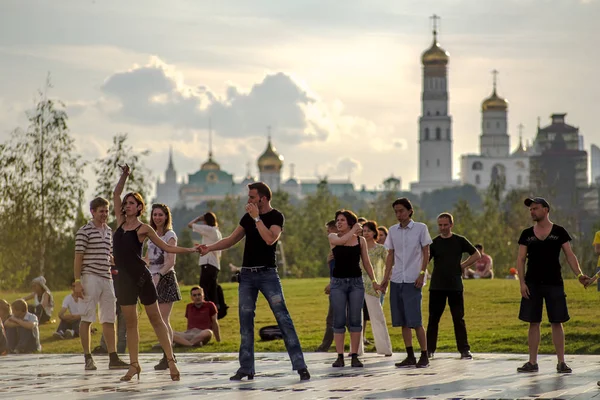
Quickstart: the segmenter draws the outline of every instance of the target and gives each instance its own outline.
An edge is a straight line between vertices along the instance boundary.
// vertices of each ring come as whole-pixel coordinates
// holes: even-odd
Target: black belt
[[[271,270],[275,270],[278,268],[274,267],[243,267],[241,268],[242,272],[254,272],[252,273],[259,272],[263,272]]]

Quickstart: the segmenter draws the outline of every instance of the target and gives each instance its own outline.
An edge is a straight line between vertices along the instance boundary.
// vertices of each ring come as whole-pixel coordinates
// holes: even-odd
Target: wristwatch
[[[256,222],[260,221],[260,217],[258,216],[254,218],[255,223]]]

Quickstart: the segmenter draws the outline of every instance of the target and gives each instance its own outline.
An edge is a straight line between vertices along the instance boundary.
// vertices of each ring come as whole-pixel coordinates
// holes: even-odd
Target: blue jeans
[[[364,286],[362,276],[354,278],[338,278],[332,277],[330,283],[330,300],[333,307],[333,329],[334,333],[345,333],[347,323],[349,332],[362,332],[362,311],[364,300]]]
[[[284,343],[288,352],[294,370],[305,369],[306,365],[299,340],[292,320],[286,305],[280,280],[276,269],[266,269],[252,272],[243,268],[240,274],[239,287],[239,314],[241,341],[239,353],[240,366],[238,373],[255,374],[254,343],[254,321],[257,299],[259,291],[264,295],[276,319],[283,336]]]

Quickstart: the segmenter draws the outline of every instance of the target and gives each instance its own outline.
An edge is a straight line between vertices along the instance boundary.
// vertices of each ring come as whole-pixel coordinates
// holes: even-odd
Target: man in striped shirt
[[[121,360],[117,355],[115,347],[116,337],[115,333],[116,299],[110,270],[112,257],[112,231],[106,223],[109,212],[109,203],[105,198],[98,197],[90,202],[91,220],[77,231],[76,238],[74,270],[74,297],[81,297],[83,311],[80,324],[80,336],[83,348],[85,360],[85,370],[97,370],[96,366],[90,352],[90,326],[96,319],[96,307],[99,307],[99,318],[109,354],[109,369],[126,369],[130,366]]]

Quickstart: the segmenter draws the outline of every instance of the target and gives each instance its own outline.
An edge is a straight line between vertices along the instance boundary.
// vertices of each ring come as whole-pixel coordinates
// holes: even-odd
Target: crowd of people
[[[109,355],[108,369],[127,369],[122,381],[140,378],[138,316],[137,304],[141,303],[163,351],[163,357],[154,368],[168,371],[173,381],[181,379],[172,344],[188,347],[207,345],[211,340],[221,341],[219,317],[228,307],[220,300],[218,280],[221,253],[245,238],[242,265],[238,269],[240,335],[239,368],[230,380],[253,379],[255,374],[254,341],[254,318],[259,291],[265,297],[275,317],[293,368],[302,380],[310,379],[299,338],[287,307],[277,269],[276,246],[285,225],[285,216],[271,205],[272,190],[263,182],[250,183],[246,211],[235,230],[227,238],[221,235],[216,214],[208,212],[189,222],[188,226],[203,237],[203,244],[188,248],[178,247],[169,207],[163,204],[152,204],[150,224],[143,223],[139,218],[145,211],[145,204],[138,192],[121,196],[130,171],[126,164],[114,191],[113,205],[117,211],[117,229],[113,232],[108,225],[109,201],[99,197],[90,202],[91,221],[77,231],[72,292],[64,298],[58,315],[60,322],[54,336],[59,339],[80,338],[84,357],[84,370],[97,370],[90,346],[91,325],[98,319],[102,327],[101,349]],[[392,346],[383,307],[387,293],[393,327],[401,329],[406,355],[394,365],[399,368],[426,368],[435,356],[440,320],[448,304],[453,323],[457,350],[463,360],[473,359],[465,321],[463,279],[494,279],[493,262],[481,243],[474,245],[465,237],[453,232],[454,218],[450,213],[441,213],[437,218],[438,235],[432,239],[426,224],[412,220],[414,209],[408,198],[398,198],[391,204],[398,222],[387,229],[348,210],[339,210],[326,226],[330,250],[327,260],[331,280],[324,290],[329,299],[325,336],[316,351],[328,351],[333,342],[337,355],[331,367],[345,367],[345,335],[349,332],[351,368],[364,367],[360,357],[366,344],[365,325],[370,320],[377,354],[392,356]],[[537,358],[543,307],[545,303],[557,357],[557,373],[572,373],[564,358],[565,338],[562,324],[569,319],[559,256],[563,252],[570,267],[581,284],[587,287],[599,277],[584,275],[570,246],[571,237],[566,230],[549,219],[550,205],[544,198],[535,197],[524,200],[534,224],[521,233],[515,276],[519,281],[521,296],[519,319],[528,323],[529,360],[517,372],[538,372]],[[51,321],[55,301],[43,277],[32,280],[32,294],[11,303],[0,301],[0,354],[40,352],[39,325]],[[173,331],[170,318],[174,303],[182,299],[175,270],[176,254],[200,252],[200,281],[190,292],[190,302],[186,307],[187,328],[184,332]],[[423,288],[429,286],[429,310],[426,330],[422,318]],[[594,240],[595,252],[600,255],[600,235],[598,231]],[[125,351],[125,343],[129,354],[129,363],[117,355]],[[419,346],[417,352],[413,345],[413,330]],[[143,244],[147,241],[147,253],[142,255]],[[434,265],[430,274],[427,269],[431,261]]]

